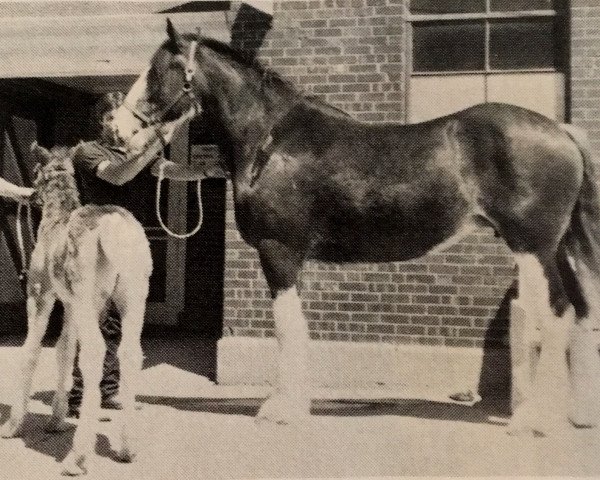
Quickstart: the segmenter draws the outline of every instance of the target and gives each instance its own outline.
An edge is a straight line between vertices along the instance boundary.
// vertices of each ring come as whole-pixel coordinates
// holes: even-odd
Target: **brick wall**
[[[301,282],[303,306],[313,339],[407,343],[459,346],[505,346],[509,300],[515,290],[514,259],[502,240],[496,238],[490,229],[482,229],[445,251],[410,262],[362,265],[328,265],[309,261],[303,270]],[[286,0],[276,2],[272,26],[257,53],[261,60],[299,86],[308,94],[314,94],[366,121],[405,121],[404,100],[407,27],[403,19],[406,0]],[[232,196],[229,188],[227,201],[224,323],[225,333],[246,336],[272,336],[274,327],[269,293],[255,251],[242,241],[235,225]],[[259,43],[247,29],[244,34],[238,33],[238,47],[255,50]],[[237,26],[243,30],[243,22]]]
[[[572,122],[586,129],[596,151],[600,151],[600,2],[593,0],[571,0],[571,118]]]

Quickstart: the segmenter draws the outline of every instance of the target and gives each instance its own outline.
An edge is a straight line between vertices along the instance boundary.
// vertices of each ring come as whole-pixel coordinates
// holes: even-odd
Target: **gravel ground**
[[[118,423],[118,412],[104,411],[110,420],[99,422],[95,457],[89,463],[88,479],[140,479],[300,478],[408,476],[600,476],[600,434],[598,429],[579,430],[570,428],[546,438],[514,438],[504,433],[507,420],[505,401],[488,401],[472,406],[446,402],[442,394],[362,390],[314,390],[313,417],[297,427],[256,424],[253,419],[267,388],[217,386],[204,377],[181,367],[185,362],[170,361],[164,363],[156,362],[144,370],[144,388],[140,398],[143,408],[138,413],[140,443],[137,460],[132,464],[117,463],[110,445]],[[58,462],[65,457],[72,442],[73,430],[57,435],[45,434],[42,428],[49,415],[54,375],[53,351],[44,347],[43,357],[34,382],[35,390],[23,439],[0,440],[0,479],[60,479]],[[1,346],[0,351],[0,424],[8,417],[17,358],[15,347]]]

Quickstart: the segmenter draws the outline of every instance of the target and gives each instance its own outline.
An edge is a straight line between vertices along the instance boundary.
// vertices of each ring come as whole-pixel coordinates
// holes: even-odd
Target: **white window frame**
[[[409,0],[408,13],[406,17],[407,27],[406,44],[405,89],[407,93],[405,97],[405,113],[406,121],[410,122],[411,108],[411,78],[423,76],[429,77],[433,76],[472,75],[484,75],[485,80],[486,99],[487,97],[487,78],[492,74],[529,73],[565,73],[553,67],[549,68],[501,69],[494,69],[490,67],[490,25],[492,20],[503,20],[537,18],[553,18],[559,16],[561,11],[552,9],[496,12],[491,10],[491,0],[486,0],[485,12],[465,13],[427,14],[411,14],[410,9],[410,0]],[[463,70],[414,72],[413,67],[413,25],[424,22],[449,21],[467,21],[470,20],[482,20],[485,27],[485,42],[484,49],[485,61],[483,70]]]

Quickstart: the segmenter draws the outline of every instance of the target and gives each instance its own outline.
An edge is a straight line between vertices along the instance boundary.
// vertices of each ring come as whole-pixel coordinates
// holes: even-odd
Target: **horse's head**
[[[76,190],[72,160],[73,153],[76,147],[70,149],[65,147],[55,147],[49,150],[34,142],[31,147],[32,154],[36,162],[34,170],[35,175],[34,184],[35,191],[34,202],[40,205],[44,204],[48,195],[49,194],[57,191]]]
[[[149,143],[158,140],[168,143],[178,125],[201,112],[197,90],[200,75],[196,55],[197,40],[190,36],[183,36],[178,33],[171,22],[167,19],[167,30],[168,38],[153,56],[150,67],[141,74],[128,93],[123,104],[115,113],[112,122],[113,128],[132,156],[143,152]]]

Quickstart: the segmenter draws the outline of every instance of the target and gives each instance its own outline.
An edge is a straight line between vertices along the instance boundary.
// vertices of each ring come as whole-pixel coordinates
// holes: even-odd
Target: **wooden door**
[[[77,123],[85,106],[78,102],[41,103],[30,98],[28,103],[31,108],[23,108],[0,98],[0,177],[20,185],[31,185],[33,164],[30,154],[30,146],[34,139],[45,145],[62,144],[71,137],[82,138],[76,126],[69,123]],[[154,268],[150,283],[150,291],[147,308],[146,324],[176,325],[184,306],[185,260],[185,241],[170,237],[161,228],[156,217],[156,179],[147,171],[134,180],[140,193],[135,204],[129,208],[143,224],[151,246]],[[0,199],[0,333],[22,331],[26,324],[24,286],[19,277],[22,268],[16,232],[16,205],[14,201]],[[165,222],[172,230],[181,231],[186,228],[186,184],[164,182],[162,196],[162,215]],[[181,135],[171,149],[171,157],[187,158],[187,135]],[[26,253],[30,253],[33,247],[26,234],[27,228],[23,223]],[[78,115],[72,114],[74,110],[79,111]]]
[[[0,332],[11,332],[22,330],[25,325],[25,306],[24,283],[19,276],[23,267],[16,231],[16,202],[0,199]],[[30,144],[38,138],[38,133],[41,119],[31,112],[20,111],[3,102],[0,102],[0,177],[19,185],[31,185],[33,166],[29,156]],[[27,227],[23,221],[23,233],[25,244],[25,250],[28,255],[33,246],[27,231]]]

